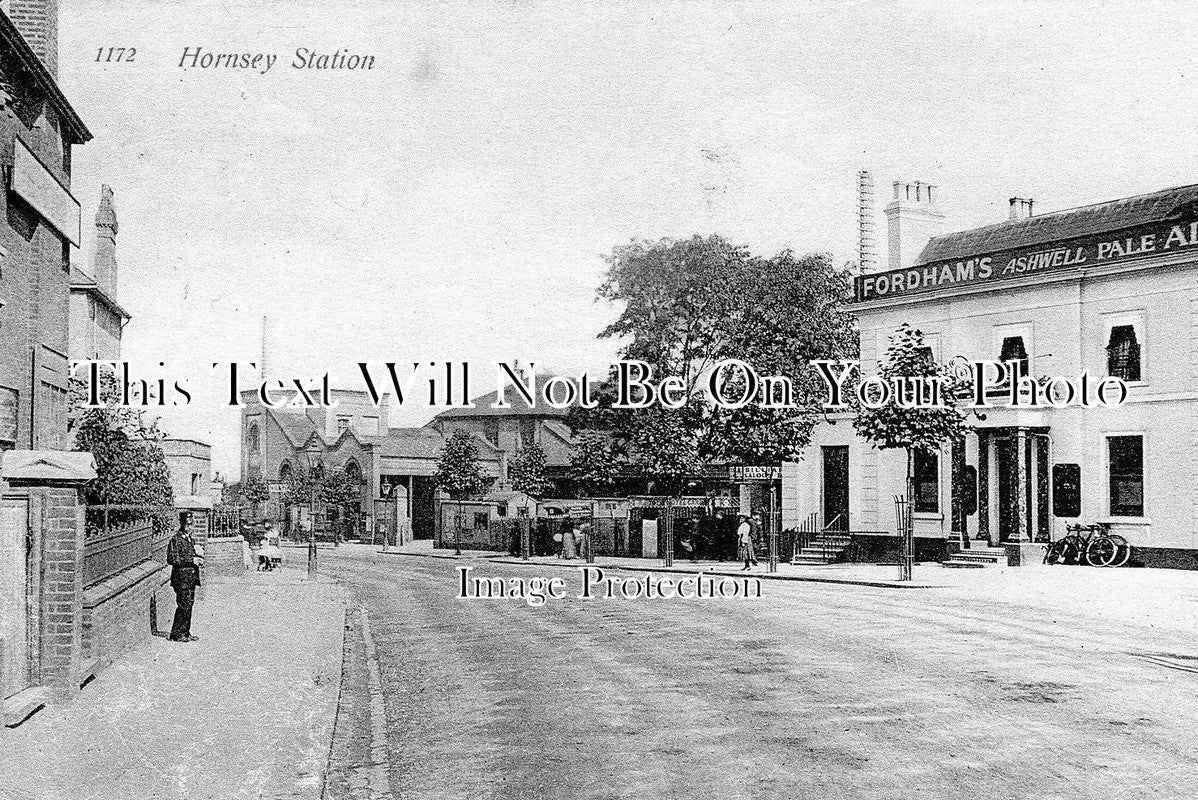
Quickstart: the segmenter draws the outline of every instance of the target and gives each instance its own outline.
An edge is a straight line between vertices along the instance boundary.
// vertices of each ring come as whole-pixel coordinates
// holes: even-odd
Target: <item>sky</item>
[[[563,375],[605,371],[620,343],[596,338],[620,310],[594,298],[611,248],[633,239],[719,233],[766,256],[778,251],[829,252],[838,264],[856,259],[856,172],[869,168],[878,186],[877,232],[886,230],[881,211],[893,180],[933,182],[952,231],[1002,220],[1011,196],[1033,197],[1038,213],[1198,182],[1192,143],[1198,130],[1198,9],[1181,3],[1107,2],[576,3],[496,2],[172,2],[69,0],[60,4],[59,83],[96,138],[74,152],[73,191],[83,204],[85,244],[74,256],[86,266],[100,183],[113,186],[118,216],[119,301],[134,316],[124,332],[123,355],[146,376],[190,377],[193,402],[162,415],[165,431],[211,442],[215,470],[236,475],[238,414],[222,404],[211,362],[258,360],[263,316],[269,318],[267,356],[271,374],[316,377],[330,370],[336,383],[358,389],[357,361],[466,360],[479,364],[517,359]],[[271,71],[180,68],[185,47],[218,53],[276,54]],[[297,48],[375,56],[372,71],[303,71],[290,67]],[[96,63],[100,47],[136,47],[134,63]],[[392,424],[424,424],[432,411],[407,407],[392,415]]]

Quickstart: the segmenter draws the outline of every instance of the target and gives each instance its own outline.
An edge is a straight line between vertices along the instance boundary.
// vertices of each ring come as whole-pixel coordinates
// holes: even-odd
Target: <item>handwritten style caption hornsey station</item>
[[[198,46],[188,46],[184,47],[177,67],[186,70],[195,69],[213,71],[249,71],[264,75],[272,70],[280,57],[275,53],[228,52],[211,50]],[[298,47],[287,64],[294,70],[353,71],[374,70],[375,55],[353,53],[349,48],[337,48],[331,51],[304,47]]]
[[[1010,249],[964,259],[944,260],[897,270],[860,276],[856,283],[857,301],[873,300],[949,287],[977,284],[1017,277],[1031,273],[1062,272],[1066,269],[1100,265],[1155,254],[1171,253],[1198,245],[1198,220],[1147,224],[1118,232],[1066,239],[1047,247],[1039,245]]]

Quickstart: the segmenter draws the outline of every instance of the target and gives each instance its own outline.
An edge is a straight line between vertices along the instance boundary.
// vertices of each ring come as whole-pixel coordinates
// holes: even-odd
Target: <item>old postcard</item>
[[[0,0],[0,800],[823,798],[849,799],[1193,798],[1198,783],[1198,219],[1196,7],[1180,2],[628,2],[624,3]]]

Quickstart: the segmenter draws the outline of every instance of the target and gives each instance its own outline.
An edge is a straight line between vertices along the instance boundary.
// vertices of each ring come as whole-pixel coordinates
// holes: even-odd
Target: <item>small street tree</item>
[[[434,477],[434,484],[459,502],[455,516],[455,551],[460,554],[461,512],[460,501],[474,495],[481,493],[491,482],[479,462],[476,443],[472,434],[457,428],[450,435],[440,453]]]
[[[578,441],[571,455],[571,463],[569,475],[577,490],[580,497],[598,496],[614,486],[622,461],[608,442],[607,436],[599,430],[584,430],[577,436]]]
[[[943,389],[938,406],[915,406],[896,397],[876,408],[860,407],[853,422],[854,426],[860,435],[879,449],[903,449],[906,454],[906,508],[908,516],[914,504],[914,462],[916,453],[938,454],[944,444],[960,439],[965,433],[965,413],[959,406],[955,379],[946,367],[935,362],[921,332],[904,323],[890,338],[884,362],[879,365],[879,376],[893,386],[902,387],[894,379],[940,379]],[[904,564],[903,578],[909,580],[914,556],[911,525],[905,522]],[[898,388],[908,400],[912,399],[910,393],[919,390],[913,382],[908,382],[905,390]]]
[[[548,479],[545,452],[538,443],[532,443],[518,451],[508,469],[508,474],[514,490],[538,498],[542,497],[552,489],[553,483]]]
[[[250,504],[252,515],[256,518],[259,505],[269,500],[269,488],[264,478],[260,475],[253,475],[241,483],[241,496]]]

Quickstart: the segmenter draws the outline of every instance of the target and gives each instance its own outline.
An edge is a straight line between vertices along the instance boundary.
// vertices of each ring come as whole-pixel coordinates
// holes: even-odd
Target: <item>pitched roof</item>
[[[314,433],[323,443],[323,437],[309,418],[303,414],[296,414],[282,413],[274,409],[268,409],[269,416],[274,419],[293,446],[299,448],[303,448]]]
[[[101,289],[94,278],[81,270],[76,266],[72,266],[69,279],[69,289],[73,292],[82,292],[89,293],[95,296],[114,313],[127,320],[133,317],[126,311],[111,297]]]
[[[83,144],[92,139],[92,135],[60,89],[57,82],[43,63],[37,56],[6,13],[0,12],[0,45],[16,56],[30,81],[43,91],[62,117],[69,140],[77,144]]]
[[[456,408],[448,409],[436,415],[436,419],[453,418],[468,418],[502,416],[538,416],[565,417],[569,411],[565,409],[556,409],[544,402],[537,402],[535,407],[530,407],[513,387],[507,386],[504,391],[505,402],[511,405],[507,408],[492,408],[492,404],[497,400],[499,394],[497,390],[476,398],[471,401],[475,408]],[[551,374],[536,374],[536,384],[539,389],[546,381],[557,376]],[[573,378],[572,383],[578,383]],[[534,399],[538,399],[534,393]]]
[[[1170,219],[1198,209],[1198,183],[1121,199],[1004,222],[936,237],[929,241],[917,260],[917,264],[963,259],[988,253],[1121,230],[1147,223]]]

